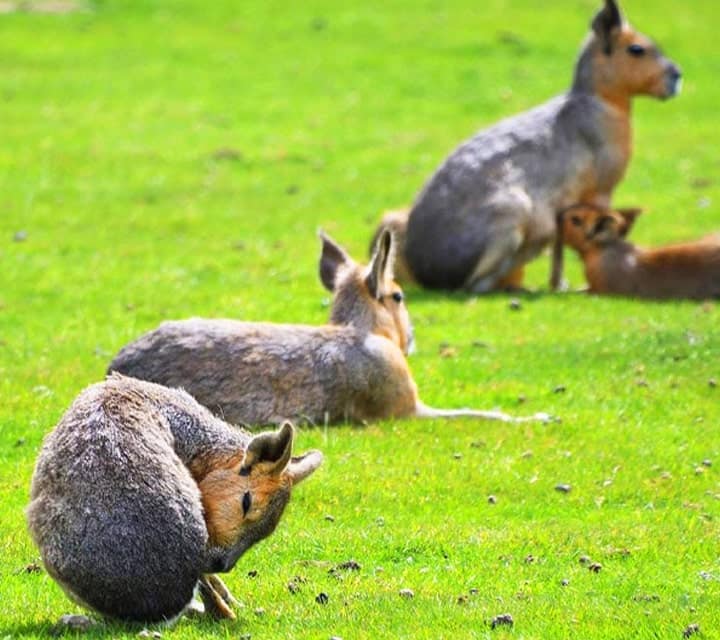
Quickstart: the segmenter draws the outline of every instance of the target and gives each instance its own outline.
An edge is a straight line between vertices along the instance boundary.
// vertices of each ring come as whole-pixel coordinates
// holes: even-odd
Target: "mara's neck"
[[[204,411],[200,414],[196,411],[189,411],[180,402],[176,405],[167,403],[160,408],[168,421],[174,440],[173,446],[177,455],[188,468],[196,481],[200,481],[213,469],[231,467],[241,461],[250,438],[249,434],[241,429],[230,425]]]
[[[339,290],[334,299],[329,321],[331,325],[342,326],[350,326],[362,333],[371,333],[373,326],[373,315],[372,311],[368,306],[367,300],[357,291],[352,287]]]
[[[404,352],[408,345],[392,317],[387,313],[379,313],[377,309],[372,308],[366,294],[353,288],[348,288],[339,292],[334,300],[330,318],[331,325],[352,327],[360,336],[367,336],[372,334],[386,338]]]
[[[584,45],[576,64],[570,94],[594,96],[606,105],[611,113],[617,117],[626,119],[629,127],[629,122],[632,106],[632,98],[626,91],[609,85],[600,78],[596,68],[596,57],[604,54],[597,52],[597,44],[590,38]]]

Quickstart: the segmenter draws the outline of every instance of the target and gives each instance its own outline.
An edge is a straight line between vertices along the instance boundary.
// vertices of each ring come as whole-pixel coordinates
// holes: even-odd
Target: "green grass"
[[[78,611],[46,574],[22,571],[39,557],[26,532],[24,516],[33,464],[42,439],[82,387],[101,378],[111,357],[123,344],[165,319],[196,315],[322,323],[328,302],[315,274],[320,225],[361,258],[380,210],[408,203],[447,152],[481,126],[541,102],[566,88],[580,41],[597,3],[589,0],[538,3],[533,0],[349,2],[106,0],[87,12],[66,15],[0,14],[0,637],[44,636],[62,613]],[[720,442],[717,437],[720,368],[720,312],[715,305],[652,303],[547,294],[523,297],[521,311],[510,310],[506,295],[476,299],[408,290],[419,347],[411,362],[424,401],[437,406],[499,407],[519,414],[545,410],[562,417],[561,424],[516,426],[468,421],[396,422],[301,431],[299,449],[319,447],[327,454],[323,468],[297,491],[278,531],[243,558],[226,581],[245,605],[234,624],[183,620],[163,637],[341,638],[677,638],[694,621],[708,639],[720,628]],[[640,99],[635,107],[636,154],[615,202],[648,207],[634,234],[640,244],[691,238],[720,228],[717,105],[720,101],[717,0],[626,2],[633,23],[659,40],[686,73],[684,94],[665,104]],[[542,258],[529,269],[529,284],[543,288],[549,268]],[[350,558],[362,569],[337,580],[327,570]],[[136,637],[137,630],[111,626],[92,637]],[[509,611],[515,628],[490,630],[488,620]],[[579,563],[584,554],[603,565],[596,575]],[[568,275],[575,286],[582,283],[577,261],[570,260]],[[293,596],[286,585],[297,574],[308,579]],[[454,358],[438,357],[443,342],[455,348]],[[319,591],[330,595],[326,606],[314,603]],[[568,495],[554,490],[559,482],[573,485]],[[414,590],[413,600],[399,598],[402,587]]]

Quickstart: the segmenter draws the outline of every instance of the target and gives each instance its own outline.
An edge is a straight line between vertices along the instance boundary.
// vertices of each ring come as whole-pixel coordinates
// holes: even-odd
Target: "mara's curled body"
[[[290,497],[291,487],[318,467],[323,457],[317,451],[300,458],[291,458],[293,431],[292,426],[253,436],[218,419],[185,392],[117,375],[83,391],[45,440],[35,468],[27,517],[31,535],[39,548],[47,571],[73,600],[107,617],[144,622],[169,620],[183,612],[199,582],[206,605],[214,613],[231,617],[231,596],[212,573],[228,571],[250,546],[273,532]]]
[[[402,291],[393,278],[393,241],[387,229],[380,236],[369,266],[360,265],[328,237],[323,235],[319,277],[333,295],[330,324],[319,326],[241,322],[233,320],[192,319],[165,323],[124,347],[110,364],[110,370],[171,386],[181,386],[213,411],[233,422],[252,424],[276,423],[286,419],[306,420],[316,424],[410,416],[447,416],[464,415],[511,420],[506,414],[489,411],[431,409],[421,402],[406,360],[412,341],[412,331]]]
[[[637,95],[648,95],[663,99],[676,95],[681,72],[648,38],[634,30],[623,20],[615,0],[606,0],[605,6],[594,18],[591,32],[579,56],[571,89],[565,94],[527,112],[505,120],[482,131],[456,149],[429,180],[411,208],[407,222],[405,258],[414,278],[422,285],[430,288],[463,289],[480,293],[503,287],[521,287],[523,267],[556,237],[556,212],[579,201],[609,207],[613,190],[624,175],[631,153],[631,99]]]
[[[577,251],[583,261],[588,288],[591,293],[655,299],[720,299],[720,234],[715,234],[693,242],[678,243],[654,248],[641,248],[627,241],[626,237],[639,213],[640,209],[622,209],[610,211],[586,205],[577,205],[562,212],[562,233],[564,243]]]

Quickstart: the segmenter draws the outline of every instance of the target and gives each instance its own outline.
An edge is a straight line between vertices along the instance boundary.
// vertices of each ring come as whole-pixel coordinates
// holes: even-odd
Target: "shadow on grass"
[[[483,294],[475,294],[463,291],[450,291],[426,289],[413,285],[409,285],[403,288],[410,299],[410,304],[429,302],[444,302],[448,301],[467,302],[474,299],[480,302],[484,300],[492,301],[503,300],[511,301],[518,300],[529,302],[547,299],[560,298],[566,295],[574,295],[580,292],[554,292],[547,290],[528,290],[491,292]]]
[[[227,632],[237,630],[238,634],[244,627],[243,620],[231,621],[219,621],[207,618],[196,618],[184,616],[177,621],[170,624],[159,623],[147,624],[130,622],[124,623],[113,621],[107,621],[97,618],[92,618],[92,626],[85,630],[68,627],[60,622],[61,615],[55,620],[14,625],[0,624],[0,638],[46,637],[71,638],[79,637],[86,638],[101,638],[136,637],[142,630],[148,630],[151,638],[154,632],[158,632],[163,635],[183,627],[191,626],[199,635],[204,636],[219,634],[226,637]],[[85,615],[83,614],[69,614],[73,615]]]
[[[680,298],[666,299],[644,298],[627,295],[599,294],[590,292],[585,288],[577,288],[564,291],[552,291],[548,289],[495,291],[483,294],[475,294],[463,291],[447,291],[422,288],[414,284],[402,287],[410,299],[410,304],[454,301],[461,302],[468,302],[474,300],[479,302],[505,300],[509,303],[513,301],[529,302],[550,301],[562,302],[568,299],[588,299],[608,301],[612,303],[634,303],[652,308],[682,304],[689,306],[697,306],[711,308],[717,299],[700,300]]]

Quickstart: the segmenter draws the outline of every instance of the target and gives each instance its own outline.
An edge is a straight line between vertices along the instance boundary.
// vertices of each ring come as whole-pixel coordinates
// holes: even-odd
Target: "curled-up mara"
[[[561,213],[563,242],[575,250],[582,259],[589,291],[593,293],[656,299],[720,299],[720,234],[711,235],[696,241],[680,243],[654,248],[641,248],[628,241],[626,237],[640,213],[640,209],[620,209],[613,211],[581,204],[569,208]]]
[[[320,326],[243,322],[232,320],[193,319],[167,322],[121,349],[108,369],[141,379],[184,388],[208,408],[232,422],[257,425],[279,423],[287,419],[306,420],[316,424],[349,421],[359,422],[394,417],[446,417],[465,416],[510,421],[523,420],[494,411],[432,409],[421,402],[405,357],[412,344],[412,330],[402,291],[393,278],[394,241],[390,232],[382,232],[368,266],[357,264],[341,247],[323,234],[319,269],[321,281],[333,295],[330,323]],[[547,419],[543,413],[528,419]]]
[[[314,450],[301,457],[292,457],[293,429],[287,422],[279,430],[253,436],[218,419],[185,392],[113,374],[104,382],[85,388],[45,440],[35,467],[27,516],[30,532],[41,553],[45,568],[72,600],[106,617],[143,623],[172,620],[185,610],[198,586],[207,614],[234,619],[232,596],[215,572],[229,572],[244,552],[274,531],[288,502],[293,486],[312,473],[321,463],[322,455]]]

